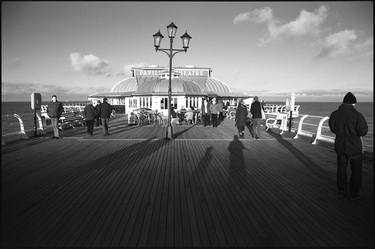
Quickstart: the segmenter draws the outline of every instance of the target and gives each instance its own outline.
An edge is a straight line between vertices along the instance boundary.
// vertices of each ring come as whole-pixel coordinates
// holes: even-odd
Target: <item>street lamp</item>
[[[168,99],[168,123],[166,135],[166,139],[172,139],[173,137],[172,129],[171,124],[171,91],[172,69],[172,59],[174,55],[180,52],[186,52],[189,46],[189,42],[192,37],[187,34],[187,31],[180,37],[182,40],[183,49],[173,49],[173,40],[176,34],[177,28],[177,27],[173,22],[167,26],[168,35],[170,39],[170,47],[169,49],[165,49],[159,48],[160,46],[161,40],[165,37],[160,33],[160,29],[157,33],[153,34],[154,40],[155,51],[161,51],[167,54],[169,58],[169,76]]]

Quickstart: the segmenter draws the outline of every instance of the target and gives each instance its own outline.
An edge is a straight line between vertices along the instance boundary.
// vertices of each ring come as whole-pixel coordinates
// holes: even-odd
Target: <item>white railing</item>
[[[290,112],[286,110],[286,105],[270,104],[266,104],[264,105],[265,113],[273,114],[284,113],[290,115]],[[292,117],[298,117],[299,115],[299,111],[300,105],[295,105],[293,110],[292,113]]]
[[[280,136],[281,135],[285,132],[284,131],[288,130],[287,124],[288,120],[288,115],[284,113],[266,113],[266,119],[265,123],[266,127],[266,130],[268,130],[271,128],[277,128],[281,130]]]
[[[297,139],[299,135],[314,137],[315,134],[314,142],[313,140],[312,144],[316,144],[318,140],[334,143],[335,137],[322,134],[322,128],[330,128],[327,126],[323,126],[323,124],[329,120],[329,117],[316,116],[310,115],[305,115],[300,119],[296,135],[295,134],[294,139]],[[318,124],[318,125],[310,123],[304,123],[305,119],[309,117],[316,118],[320,120]],[[316,132],[315,133],[311,131],[305,130],[303,130],[303,124],[311,126],[317,126]]]
[[[42,119],[40,114],[38,113],[36,113],[36,116],[38,120],[38,124],[39,124],[37,128],[40,132],[40,134],[44,135],[45,133],[44,131]]]
[[[18,114],[13,114],[13,117],[17,118],[19,122],[20,128],[20,132],[18,133],[24,136],[26,136],[25,127],[24,129],[24,124],[21,118]]]
[[[20,134],[22,136],[27,137],[27,136],[23,120],[22,119],[18,114],[13,114],[13,118],[14,117],[18,120],[20,129],[21,130],[17,133]],[[40,134],[45,134],[44,130],[43,125],[42,119],[39,113],[37,113],[36,116],[37,120],[38,118],[37,126],[37,130],[39,130]],[[29,129],[28,131],[30,131]]]

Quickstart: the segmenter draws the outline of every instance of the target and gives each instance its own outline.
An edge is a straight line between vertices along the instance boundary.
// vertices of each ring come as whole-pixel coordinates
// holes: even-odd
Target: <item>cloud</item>
[[[321,97],[328,98],[335,98],[342,99],[349,91],[353,93],[355,96],[363,98],[372,98],[373,96],[373,91],[370,89],[354,88],[350,88],[352,89],[316,89],[304,90],[296,92],[296,97],[300,96],[307,97],[312,97],[323,98]]]
[[[50,101],[50,97],[54,94],[56,94],[59,100],[87,100],[87,96],[92,93],[97,92],[109,92],[109,89],[101,87],[102,88],[88,87],[89,88],[81,87],[61,86],[49,84],[33,83],[15,83],[3,82],[1,90],[2,94],[2,100],[7,101],[30,101],[30,97],[31,93],[36,92],[41,93],[42,97],[42,101]]]
[[[302,10],[299,15],[296,19],[285,24],[280,24],[280,21],[274,18],[272,8],[268,7],[260,8],[252,10],[254,11],[242,13],[236,16],[233,21],[236,24],[242,22],[249,21],[260,24],[264,23],[267,27],[269,33],[268,37],[262,37],[260,40],[262,45],[278,37],[287,36],[292,36],[315,35],[321,33],[321,26],[326,19],[328,15],[328,8],[323,5],[312,12]]]
[[[240,13],[234,18],[233,23],[236,24],[243,22],[247,22],[251,21],[253,22],[260,23],[270,21],[272,21],[273,17],[273,10],[269,7],[264,7],[266,8],[262,8],[256,9],[251,12]]]
[[[80,53],[71,53],[70,56],[71,65],[76,72],[82,72],[89,75],[103,75],[110,76],[111,74],[111,70],[109,66],[109,62],[107,60],[103,60],[94,55],[91,54],[87,55],[80,55]]]
[[[323,6],[313,12],[309,12],[304,10],[301,11],[299,17],[295,20],[283,25],[278,27],[272,26],[274,29],[270,30],[271,36],[275,37],[283,34],[287,35],[298,36],[309,34],[318,34],[320,31],[320,27],[327,17],[328,13],[327,7]]]
[[[273,22],[273,12],[272,8],[268,7],[264,7],[266,8],[261,8],[253,10],[253,11],[250,18],[253,21],[257,23],[272,22]]]
[[[360,52],[363,52],[365,56],[373,57],[373,37],[370,37],[365,41],[361,43],[359,43],[355,45],[355,49]]]
[[[343,54],[349,53],[353,47],[353,42],[357,39],[357,35],[355,31],[353,30],[344,30],[330,35],[323,40],[321,50],[317,56],[319,58],[330,56],[331,57],[337,56]],[[362,46],[367,46],[366,44],[362,44]]]
[[[246,22],[250,20],[250,12],[244,12],[246,13],[241,13],[236,16],[233,21],[234,25],[235,24],[243,22]]]

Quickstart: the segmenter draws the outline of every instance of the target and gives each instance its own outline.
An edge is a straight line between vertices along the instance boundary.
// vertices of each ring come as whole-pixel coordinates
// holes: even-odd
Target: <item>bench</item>
[[[266,127],[266,131],[267,131],[272,128],[277,128],[281,130],[281,133],[279,134],[283,134],[283,132],[287,130],[287,126],[288,116],[286,113],[266,113],[266,119],[265,123]]]

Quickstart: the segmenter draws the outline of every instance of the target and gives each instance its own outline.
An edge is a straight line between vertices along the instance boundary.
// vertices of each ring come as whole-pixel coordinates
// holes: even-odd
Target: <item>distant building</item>
[[[110,92],[93,94],[88,96],[88,100],[101,100],[105,97],[108,97],[108,102],[114,105],[124,105],[127,114],[138,108],[149,108],[167,114],[168,110],[168,97],[169,75],[169,67],[164,67],[150,66],[141,68],[132,68],[131,71],[132,76],[119,82],[112,87]],[[192,107],[200,110],[203,98],[210,98],[215,97],[223,101],[224,104],[237,105],[237,98],[247,98],[251,97],[243,93],[233,93],[227,85],[211,76],[212,70],[209,68],[188,66],[173,68],[172,77],[172,86],[171,102],[176,109]]]

